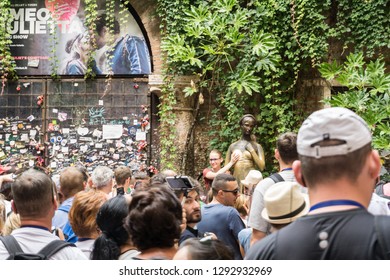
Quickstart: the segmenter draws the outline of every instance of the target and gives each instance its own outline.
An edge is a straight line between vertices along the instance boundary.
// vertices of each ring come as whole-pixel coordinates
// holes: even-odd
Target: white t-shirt
[[[374,215],[390,215],[390,200],[389,200],[385,198],[381,197],[375,193],[373,193],[371,199],[370,203],[368,207],[368,212],[369,212]]]
[[[45,246],[53,240],[60,239],[49,231],[41,228],[31,227],[28,226],[13,230],[12,234],[18,242],[22,250],[26,253],[34,254],[38,252]],[[59,251],[50,258],[52,260],[85,260],[87,259],[83,252],[79,248],[75,247],[65,247]],[[0,242],[0,260],[4,260],[8,258],[9,254],[7,250],[2,242]]]
[[[270,178],[268,177],[258,183],[253,193],[251,204],[250,214],[249,212],[248,226],[262,232],[269,233],[270,228],[270,224],[261,216],[261,213],[264,208],[264,195],[267,190],[276,183]],[[288,182],[296,182],[294,174],[292,170],[285,170],[278,173],[284,180]],[[305,187],[301,187],[301,192],[307,193],[307,189]]]
[[[78,248],[84,253],[88,260],[89,259],[90,259],[91,252],[92,252],[95,240],[93,239],[84,240],[80,241],[80,238],[75,244],[77,247]]]

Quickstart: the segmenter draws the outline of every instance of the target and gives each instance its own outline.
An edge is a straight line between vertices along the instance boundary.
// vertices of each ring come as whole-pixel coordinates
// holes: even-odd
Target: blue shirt
[[[65,200],[56,211],[54,216],[52,220],[52,225],[57,228],[59,228],[62,230],[64,229],[65,225],[68,221],[68,213],[73,202],[74,197],[72,197]]]
[[[112,70],[114,74],[151,74],[150,58],[148,48],[145,40],[139,37],[126,35],[118,40],[113,48],[112,55]]]
[[[234,253],[235,259],[242,260],[242,256],[240,250],[238,242],[238,234],[245,226],[237,210],[230,206],[225,206],[221,204],[207,204],[202,207],[202,217],[201,221],[197,225],[197,227],[200,232],[210,232],[215,233],[219,240],[220,240],[230,247],[231,247]]]
[[[74,197],[71,197],[64,201],[57,210],[54,217],[53,216],[52,225],[57,228],[61,228],[61,229],[66,237],[66,241],[72,243],[74,243],[78,241],[78,239],[76,235],[75,235],[69,222],[68,215],[70,209],[72,205]]]

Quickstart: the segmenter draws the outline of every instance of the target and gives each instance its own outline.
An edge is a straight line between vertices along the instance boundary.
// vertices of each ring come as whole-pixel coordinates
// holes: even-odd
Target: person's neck
[[[112,191],[112,184],[108,184],[110,185],[107,185],[97,188],[98,190],[103,192],[107,194],[107,195],[111,193]]]
[[[52,225],[52,221],[47,219],[25,219],[21,217],[21,227],[24,226],[35,226],[45,228],[49,230],[50,232]]]
[[[281,159],[279,162],[279,170],[281,171],[287,169],[292,168],[292,164],[288,164],[284,163]]]
[[[88,239],[92,239],[94,240],[98,238],[99,236],[99,235],[96,231],[96,233],[95,232],[91,233],[88,235],[89,234],[85,235],[78,235],[79,240],[81,238]]]
[[[210,202],[207,204],[223,204],[215,197],[212,198],[214,199]]]
[[[130,244],[125,244],[120,246],[120,250],[121,254],[122,254],[130,250],[136,250],[138,249],[134,246]]]
[[[84,65],[86,65],[88,58],[85,54],[80,54],[80,60],[82,61]]]
[[[213,168],[215,167],[211,167],[211,170],[214,172],[218,172],[221,168],[221,166],[216,166],[218,167]]]
[[[188,223],[187,221],[187,226],[194,229],[196,227],[197,223]]]
[[[177,249],[173,246],[174,247],[164,248],[152,248],[142,251],[137,257],[137,258],[144,259],[163,258],[164,259],[173,259],[173,258],[177,251]]]
[[[341,180],[319,184],[314,187],[309,187],[309,198],[311,207],[319,203],[330,201],[335,201],[339,200],[344,201],[352,201],[356,202],[366,208],[368,208],[369,203],[371,197],[367,197],[357,186],[357,184],[352,184],[346,180]],[[314,214],[319,213],[339,211],[348,210],[358,208],[358,206],[351,205],[347,204],[341,205],[331,205],[319,208],[310,212],[309,214]]]
[[[251,142],[252,141],[251,136],[249,133],[248,135],[246,134],[242,136],[242,140],[247,140],[245,141]]]

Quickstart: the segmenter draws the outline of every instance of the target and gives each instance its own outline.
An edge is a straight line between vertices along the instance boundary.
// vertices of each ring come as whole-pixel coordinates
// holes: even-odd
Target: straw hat
[[[299,185],[295,182],[280,182],[273,185],[265,192],[264,199],[264,203],[265,207],[262,212],[262,217],[267,221],[274,224],[285,224],[290,223],[302,216],[308,213],[309,209],[309,205],[308,196],[300,191]]]
[[[244,180],[241,180],[241,183],[246,186],[248,186],[257,185],[263,178],[262,174],[260,171],[256,170],[250,170],[248,174],[247,175]]]

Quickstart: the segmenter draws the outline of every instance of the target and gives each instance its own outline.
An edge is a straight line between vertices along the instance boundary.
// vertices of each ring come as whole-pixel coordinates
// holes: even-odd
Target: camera
[[[194,188],[194,187],[187,176],[175,176],[173,177],[166,177],[166,180],[170,187],[174,190],[181,190],[186,191],[190,189]]]

